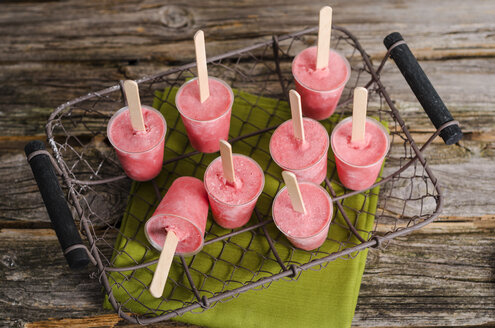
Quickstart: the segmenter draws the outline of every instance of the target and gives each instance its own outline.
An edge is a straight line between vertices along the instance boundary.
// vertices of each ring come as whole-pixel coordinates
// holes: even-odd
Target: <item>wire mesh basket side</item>
[[[344,220],[332,222],[334,229],[345,229],[349,232],[345,240],[327,240],[333,247],[331,252],[321,249],[305,253],[304,261],[294,259],[295,249],[274,228],[269,214],[258,210],[248,226],[240,230],[226,231],[213,224],[209,225],[206,235],[205,250],[190,259],[176,257],[174,265],[176,272],[171,278],[172,286],[160,302],[151,307],[140,300],[148,285],[134,273],[143,269],[150,277],[154,272],[148,267],[157,262],[149,258],[157,255],[149,245],[139,240],[136,235],[123,234],[120,218],[125,210],[125,204],[133,197],[130,181],[123,176],[121,168],[107,140],[104,127],[113,113],[124,105],[119,85],[77,99],[61,106],[51,115],[47,127],[49,140],[69,189],[69,201],[77,213],[94,255],[98,262],[101,283],[105,286],[109,301],[122,317],[135,322],[144,323],[157,322],[193,310],[203,310],[253,288],[266,288],[273,281],[284,278],[296,279],[305,269],[322,269],[328,262],[338,258],[352,258],[361,250],[408,232],[430,222],[436,215],[441,205],[438,187],[418,148],[412,139],[378,76],[381,67],[377,71],[355,37],[344,29],[336,28],[331,45],[348,57],[352,67],[352,78],[346,87],[335,115],[324,124],[330,131],[341,118],[350,114],[353,87],[365,85],[370,91],[370,115],[388,123],[393,144],[403,144],[387,156],[387,164],[382,175],[380,196],[370,190],[367,194],[349,192],[339,184],[334,167],[333,157],[329,156],[330,171],[326,184]],[[285,114],[287,92],[293,84],[290,69],[291,61],[295,54],[315,41],[314,28],[291,35],[276,37],[271,41],[211,58],[209,71],[211,75],[221,78],[237,90],[236,99],[251,109],[243,117],[233,113],[232,118],[240,127],[230,141],[234,146],[244,150],[246,155],[264,159],[268,164],[264,172],[281,188],[282,182],[280,177],[268,172],[272,163],[269,152],[259,147],[263,139],[278,125],[288,118]],[[179,164],[189,175],[201,176],[207,165],[216,156],[196,153],[188,143],[178,114],[168,123],[169,129],[168,135],[183,141],[180,148],[168,148],[164,167],[168,173],[163,179],[154,182],[150,197],[138,199],[146,209],[141,215],[126,213],[127,221],[140,230],[177,174]],[[176,109],[170,96],[186,79],[194,76],[192,63],[166,72],[138,80],[143,102],[161,108]],[[376,217],[374,228],[370,231],[360,229],[359,218],[362,214]],[[118,279],[107,274],[121,275],[122,281],[134,280],[142,288],[141,294],[125,290],[126,286]],[[126,253],[126,243],[138,243],[145,250],[138,259]],[[377,213],[368,212],[364,205],[373,197],[379,197]],[[143,316],[129,316],[131,303],[139,303],[143,308]],[[120,288],[129,296],[127,300],[117,302],[113,294],[114,288]],[[215,275],[215,270],[224,266],[232,273],[226,280]],[[348,205],[349,197],[363,197],[361,208],[357,209]],[[116,255],[129,257],[129,264],[124,268],[115,265]],[[252,245],[259,239],[267,240],[268,247],[263,253]],[[234,262],[221,258],[226,252],[236,252],[240,255]],[[251,123],[251,115],[263,116],[264,127]],[[269,112],[264,107],[268,98],[274,100],[275,111]],[[166,311],[160,309],[163,302],[175,303],[176,307]],[[198,262],[211,264],[207,272],[199,270]],[[217,283],[218,291],[212,292],[204,286]],[[269,204],[271,198],[266,192],[260,201]],[[240,274],[250,277],[241,281],[236,277]],[[122,246],[116,250],[116,239]],[[254,100],[247,93],[257,95]],[[141,188],[138,183],[132,188]]]

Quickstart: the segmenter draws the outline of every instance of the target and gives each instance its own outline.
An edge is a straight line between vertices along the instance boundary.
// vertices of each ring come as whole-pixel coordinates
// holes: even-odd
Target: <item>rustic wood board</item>
[[[32,139],[45,140],[44,125],[53,108],[70,99],[114,84],[121,79],[142,77],[193,60],[192,34],[199,28],[205,30],[207,55],[211,56],[250,45],[260,40],[269,40],[272,35],[298,31],[317,24],[317,12],[324,2],[303,3],[292,0],[230,2],[189,0],[181,4],[155,0],[93,1],[27,1],[3,1],[0,13],[0,180],[0,280],[0,326],[31,327],[95,327],[136,326],[123,323],[116,315],[101,309],[102,293],[98,281],[90,278],[92,268],[75,273],[69,271],[62,255],[22,150],[25,143]],[[495,204],[493,198],[495,176],[495,85],[492,80],[495,72],[494,2],[481,0],[353,1],[338,0],[331,3],[334,10],[334,23],[344,26],[357,36],[375,62],[384,55],[383,37],[394,30],[401,32],[456,119],[460,122],[466,137],[459,145],[447,147],[437,140],[427,151],[428,160],[446,192],[445,205],[440,220],[411,235],[394,240],[384,251],[371,249],[353,324],[357,327],[460,326],[495,326],[494,236],[495,224]],[[388,62],[382,74],[383,82],[417,141],[421,144],[434,130],[392,61]],[[167,322],[153,327],[179,327],[184,325]],[[386,231],[388,227],[379,225],[378,230]],[[391,152],[401,152],[395,144]]]
[[[495,295],[493,291],[493,276],[495,240],[495,223],[492,217],[489,224],[481,225],[473,220],[453,228],[446,222],[433,223],[426,229],[395,240],[383,250],[371,250],[369,254],[353,325],[359,327],[436,326],[482,325],[495,322]],[[88,322],[98,323],[98,327],[112,327],[119,322],[115,315],[110,315],[101,308],[103,296],[97,280],[90,278],[93,269],[89,268],[80,272],[71,272],[67,267],[53,231],[45,229],[1,229],[0,234],[0,250],[2,255],[0,273],[3,282],[0,288],[0,297],[3,301],[0,310],[0,317],[5,322],[45,321],[49,318],[78,318],[89,316]],[[52,327],[61,327],[70,323],[85,322],[78,320],[53,320],[48,321]],[[40,253],[45,254],[42,259]]]

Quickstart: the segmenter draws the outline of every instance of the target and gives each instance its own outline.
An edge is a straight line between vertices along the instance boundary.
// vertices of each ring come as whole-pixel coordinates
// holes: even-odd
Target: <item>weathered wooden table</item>
[[[132,326],[122,322],[117,315],[101,308],[102,296],[100,284],[89,277],[94,268],[72,273],[65,262],[23,152],[24,144],[33,139],[45,140],[44,125],[54,107],[77,96],[109,86],[121,79],[141,77],[194,59],[192,36],[197,29],[202,28],[207,36],[207,52],[209,56],[248,45],[272,35],[297,31],[317,23],[317,12],[326,2],[276,1],[251,0],[242,2],[196,1],[175,2],[163,0],[85,1],[3,1],[0,13],[0,268],[0,325],[18,327],[95,327]],[[495,325],[495,64],[495,2],[483,0],[396,1],[333,1],[334,23],[345,27],[357,36],[364,47],[374,59],[384,55],[383,37],[394,30],[401,32],[456,119],[460,121],[465,137],[459,144],[448,147],[438,140],[427,151],[429,163],[445,189],[446,204],[439,220],[408,236],[396,239],[384,251],[370,250],[354,321],[355,327],[464,326]],[[419,144],[435,131],[394,64],[388,64],[382,78]],[[155,326],[182,326],[175,322]]]

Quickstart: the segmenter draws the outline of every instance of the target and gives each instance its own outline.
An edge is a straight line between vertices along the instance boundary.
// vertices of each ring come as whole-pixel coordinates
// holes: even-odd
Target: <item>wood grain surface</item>
[[[284,34],[317,25],[319,9],[327,2],[304,2],[292,0],[202,1],[125,0],[119,1],[25,1],[2,1],[0,17],[0,327],[134,327],[100,306],[104,295],[92,268],[73,273],[67,267],[23,152],[24,145],[32,139],[46,140],[44,126],[48,116],[56,106],[78,96],[115,84],[117,80],[137,78],[194,60],[193,34],[199,29],[205,30],[207,55],[213,56],[271,38],[272,34]],[[381,41],[389,32],[400,31],[455,118],[460,121],[465,137],[459,144],[448,147],[437,141],[426,151],[428,161],[446,193],[444,209],[439,220],[410,235],[393,240],[385,250],[375,249],[370,251],[353,324],[357,327],[462,327],[495,326],[495,74],[495,1],[426,0],[354,1],[337,0],[332,2],[334,24],[344,26],[356,36],[373,59],[380,59],[386,51]],[[424,142],[434,129],[393,63],[389,61],[382,74],[382,80],[418,144]],[[166,322],[152,327],[182,327],[186,325]]]

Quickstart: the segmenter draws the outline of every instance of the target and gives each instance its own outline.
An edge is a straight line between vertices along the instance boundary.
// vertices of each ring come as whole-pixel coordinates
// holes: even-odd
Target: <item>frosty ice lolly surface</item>
[[[107,126],[107,135],[111,144],[115,149],[120,162],[125,172],[131,179],[139,181],[146,181],[152,179],[160,173],[163,161],[164,144],[167,126],[164,118],[160,112],[153,108],[144,105],[141,106],[145,127],[145,131],[135,131],[131,125],[130,114],[128,107],[123,107],[112,116]]]
[[[309,47],[298,54],[294,59],[292,63],[292,73],[294,77],[297,92],[301,95],[303,115],[318,120],[322,120],[331,116],[335,110],[342,93],[343,89],[350,77],[351,71],[349,63],[346,58],[334,50],[330,50],[328,61],[328,66],[320,69],[316,69],[317,47]]]
[[[332,201],[326,190],[319,185],[305,181],[299,182],[300,191],[305,209],[305,213],[298,212],[293,208],[287,187],[282,188],[275,197],[273,203],[272,212],[273,220],[278,228],[288,239],[293,245],[304,250],[312,250],[321,246],[324,242],[328,234],[329,227],[333,213],[333,206]]]
[[[205,229],[208,213],[208,198],[202,181],[193,177],[179,177],[172,184],[152,216],[146,223],[144,231],[147,238],[151,245],[158,250],[161,250],[168,230],[172,230],[178,238],[178,244],[176,250],[176,254],[189,255],[199,252],[203,246]]]
[[[213,77],[209,77],[208,80],[210,96],[202,103],[200,99],[200,93],[198,85],[198,79],[192,79],[181,86],[177,93],[175,100],[191,144],[197,150],[204,153],[211,153],[219,150],[219,140],[223,139],[227,140],[230,126],[231,111],[234,98],[231,88],[223,81]]]
[[[335,156],[335,160],[339,179],[346,188],[354,190],[360,190],[369,188],[376,180],[382,165],[384,158],[388,151],[390,145],[388,133],[384,127],[374,119],[367,117],[365,125],[365,133],[364,140],[360,142],[351,142],[352,128],[352,116],[341,121],[334,129],[331,135],[331,146]]]
[[[309,118],[303,118],[303,124],[305,133],[305,141],[303,142],[295,138],[291,120],[284,122],[276,129],[271,137],[269,145],[270,154],[277,165],[283,169],[294,173],[297,177],[299,181],[310,181],[319,184],[324,180],[327,172],[327,154],[329,146],[329,137],[327,132],[323,126],[318,122]]]
[[[264,174],[260,166],[252,159],[246,156],[239,154],[233,154],[233,163],[235,175],[235,183],[228,182],[224,176],[221,159],[220,156],[211,162],[205,173],[204,182],[214,219],[222,228],[232,229],[240,227],[246,224],[249,220],[258,199],[264,187]]]

